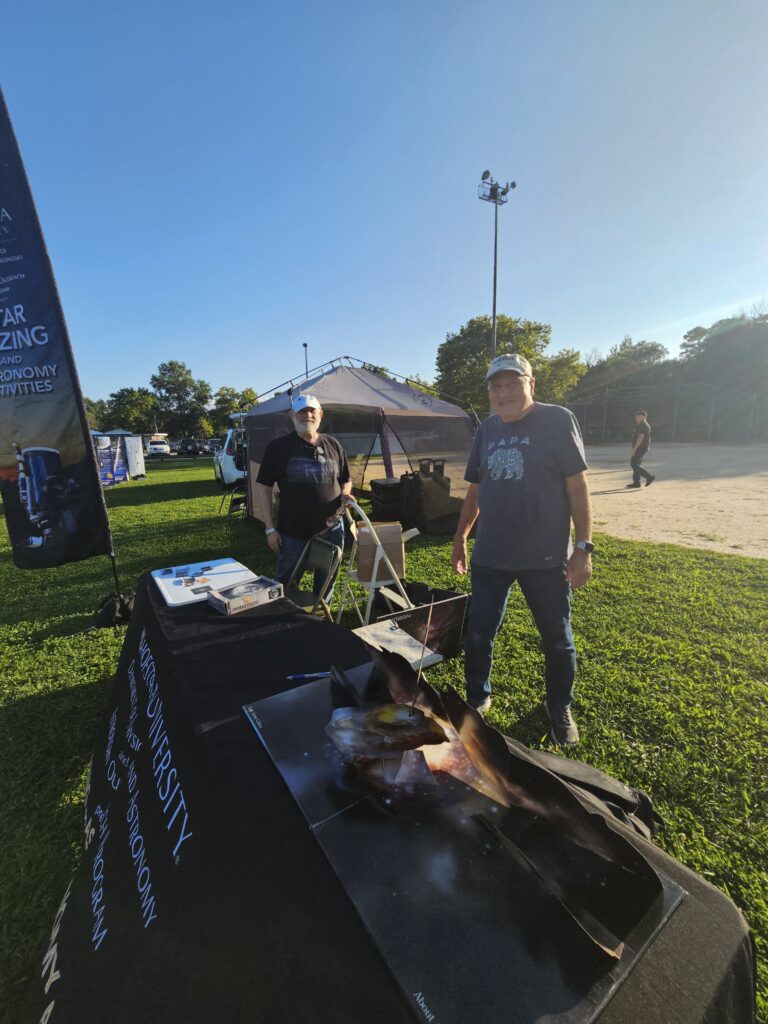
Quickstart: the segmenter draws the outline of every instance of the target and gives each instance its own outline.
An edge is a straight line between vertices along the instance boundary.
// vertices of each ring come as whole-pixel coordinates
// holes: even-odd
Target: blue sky
[[[605,351],[626,334],[663,343],[675,352],[684,332],[768,297],[768,135],[764,127],[768,82],[768,5],[761,0],[544,0],[540,3],[356,2],[294,3],[281,7],[242,0],[116,4],[41,1],[4,11],[0,77],[49,246],[85,394],[98,399],[123,386],[144,386],[160,361],[179,358],[212,384],[266,390],[303,370],[303,342],[308,342],[310,366],[343,353],[432,378],[436,348],[448,332],[491,308],[493,210],[476,198],[481,170],[519,183],[500,215],[499,311],[552,323],[552,350]]]

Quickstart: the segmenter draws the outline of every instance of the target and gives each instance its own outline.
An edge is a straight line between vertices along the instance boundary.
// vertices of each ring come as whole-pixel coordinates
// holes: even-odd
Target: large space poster
[[[113,551],[108,519],[68,334],[42,233],[4,99],[0,91],[0,486],[15,565],[21,568],[51,567]]]

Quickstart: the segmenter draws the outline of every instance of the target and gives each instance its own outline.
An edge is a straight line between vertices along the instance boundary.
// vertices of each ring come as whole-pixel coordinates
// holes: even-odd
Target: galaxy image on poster
[[[107,487],[126,482],[129,478],[126,445],[125,437],[111,437],[104,435],[95,435],[93,439],[100,480],[103,487]]]
[[[408,582],[404,585],[409,598],[417,603],[416,607],[378,616],[377,622],[391,621],[421,644],[425,644],[429,650],[447,659],[455,656],[460,652],[469,595],[460,593],[430,588],[425,585]]]
[[[48,255],[5,104],[0,93],[0,484],[15,565],[22,568],[50,567],[112,551],[108,521],[70,345]]]
[[[578,1024],[594,1020],[684,896],[683,889],[653,869],[621,833],[598,815],[588,813],[562,781],[541,766],[511,754],[503,738],[451,690],[438,694],[423,682],[413,717],[408,707],[416,676],[403,658],[371,651],[377,667],[332,676],[251,704],[243,708],[414,1013],[414,1018],[440,1024],[486,1024],[488,1020],[542,1021]]]

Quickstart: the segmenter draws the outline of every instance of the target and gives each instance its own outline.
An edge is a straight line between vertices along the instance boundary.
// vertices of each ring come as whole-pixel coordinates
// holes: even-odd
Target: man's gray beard
[[[294,419],[294,427],[297,434],[307,440],[311,440],[312,437],[319,435],[319,429],[316,427],[306,428],[308,426]]]

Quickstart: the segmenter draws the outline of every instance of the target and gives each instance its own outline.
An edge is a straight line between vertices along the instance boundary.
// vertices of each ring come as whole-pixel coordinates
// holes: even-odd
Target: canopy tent
[[[396,489],[403,474],[413,474],[419,496],[419,512],[414,517],[422,527],[456,515],[466,493],[464,473],[473,435],[473,422],[462,408],[409,385],[358,366],[334,363],[311,374],[287,390],[253,407],[245,417],[248,451],[249,506],[253,508],[252,492],[264,450],[268,442],[294,429],[290,415],[292,399],[301,394],[311,394],[317,397],[324,410],[323,431],[339,439],[346,451],[356,489],[371,483],[375,495],[385,480]]]

